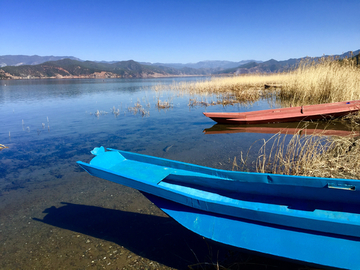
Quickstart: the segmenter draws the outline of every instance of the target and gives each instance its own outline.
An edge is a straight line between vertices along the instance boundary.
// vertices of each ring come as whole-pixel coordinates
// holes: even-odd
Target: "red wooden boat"
[[[219,123],[224,124],[242,125],[245,124],[263,124],[270,123],[293,122],[336,118],[344,116],[348,114],[356,112],[360,110],[360,100],[352,101],[332,103],[321,104],[273,109],[238,113],[210,112],[209,113],[205,112],[204,115]]]

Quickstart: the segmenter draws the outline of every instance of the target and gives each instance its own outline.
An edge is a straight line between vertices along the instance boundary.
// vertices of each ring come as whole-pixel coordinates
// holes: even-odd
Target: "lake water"
[[[225,133],[215,134],[203,133],[216,123],[202,115],[204,111],[244,111],[270,108],[267,100],[254,103],[251,107],[237,105],[224,107],[219,105],[209,107],[189,106],[189,96],[170,91],[156,92],[150,87],[159,84],[170,84],[174,81],[205,79],[195,78],[79,80],[34,80],[0,81],[0,143],[8,147],[0,152],[0,269],[121,269],[184,269],[188,266],[206,262],[223,263],[236,257],[237,263],[267,265],[269,269],[290,266],[282,262],[231,251],[226,248],[207,241],[183,228],[164,214],[135,190],[90,176],[75,165],[78,160],[89,162],[93,156],[89,152],[95,147],[101,146],[129,151],[223,169],[232,169],[234,157],[239,161],[241,152],[246,153],[251,145],[255,148],[261,145],[261,139],[271,138],[272,134],[250,133]],[[170,102],[171,108],[161,110],[156,106],[158,99]],[[250,152],[249,163],[256,157],[257,151]],[[210,102],[214,97],[206,97]]]

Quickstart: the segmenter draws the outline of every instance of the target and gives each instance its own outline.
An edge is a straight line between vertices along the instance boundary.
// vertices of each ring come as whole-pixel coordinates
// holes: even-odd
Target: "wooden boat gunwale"
[[[263,110],[243,112],[203,112],[204,115],[219,123],[226,124],[260,124],[271,123],[294,122],[309,120],[316,120],[341,117],[360,110],[360,99],[355,101],[350,101],[331,103],[318,104],[283,108],[279,108]]]
[[[322,199],[334,203],[340,203],[344,195],[349,203],[359,203],[358,196],[358,190],[360,190],[360,182],[355,180],[317,178],[309,177],[301,177],[301,187],[296,179],[300,177],[290,176],[250,173],[232,172],[210,168],[143,155],[112,149],[108,149],[113,160],[116,152],[125,159],[132,158],[146,171],[153,171],[160,170],[159,178],[157,174],[148,181],[123,172],[120,174],[112,168],[104,168],[95,164],[79,162],[77,163],[90,174],[118,183],[185,205],[201,210],[272,224],[276,224],[290,227],[349,236],[355,236],[360,237],[360,214],[342,213],[341,217],[335,212],[324,210],[303,211],[297,208],[292,209],[285,205],[278,205],[265,202],[247,201],[226,196],[226,190],[220,192],[219,186],[232,184],[239,185],[248,192],[254,192],[255,196],[261,194],[269,196],[274,190],[288,200],[291,195],[298,200],[302,199],[307,200],[318,194],[323,194]],[[194,186],[198,187],[203,185],[207,180],[215,182],[216,186],[212,189],[208,187],[196,190]],[[244,178],[253,177],[252,181],[248,180],[234,180],[234,175]],[[290,189],[305,194],[297,198],[297,194],[288,193]],[[199,179],[195,186],[188,185],[193,178]],[[101,154],[95,157],[92,161],[101,158]],[[194,168],[187,176],[185,171]],[[169,175],[176,175],[173,177],[169,179]],[[137,168],[137,173],[142,170]],[[217,193],[212,191],[216,189]]]

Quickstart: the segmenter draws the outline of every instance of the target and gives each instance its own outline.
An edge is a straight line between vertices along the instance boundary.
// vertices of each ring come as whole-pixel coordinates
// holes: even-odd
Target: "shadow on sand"
[[[188,230],[170,218],[110,209],[100,207],[68,203],[62,203],[64,206],[57,208],[53,206],[43,212],[48,214],[41,220],[34,217],[34,220],[58,227],[87,235],[112,242],[124,247],[137,255],[176,269],[252,269],[278,269],[313,269],[289,262],[281,261],[276,259],[245,253],[238,250],[231,250],[227,247],[204,239],[200,236]],[[218,268],[217,263],[226,267],[222,267]]]
[[[209,243],[199,236],[186,229],[170,218],[103,208],[94,206],[82,205],[63,202],[64,206],[58,208],[54,207],[48,208],[43,212],[48,214],[42,219],[33,218],[34,220],[101,239],[113,242],[124,247],[138,255],[168,266],[179,269],[186,269],[189,265],[196,264],[200,262],[216,262],[218,253],[224,254],[228,251],[221,246],[217,247],[213,243]],[[213,252],[208,250],[213,247]],[[214,253],[213,259],[211,253]]]

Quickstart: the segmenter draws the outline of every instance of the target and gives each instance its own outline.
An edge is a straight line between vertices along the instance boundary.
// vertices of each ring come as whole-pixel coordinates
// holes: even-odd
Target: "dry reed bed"
[[[292,72],[288,73],[288,78],[282,82],[282,87],[278,97],[283,101],[296,105],[302,105],[324,103],[328,103],[360,99],[360,68],[357,66],[355,61],[350,59],[345,59],[341,61],[328,57],[316,61],[308,59],[300,63],[299,67]]]
[[[318,59],[319,60],[306,59],[294,70],[286,73],[268,74],[251,74],[229,77],[214,77],[209,80],[174,83],[170,85],[158,85],[153,87],[154,91],[169,90],[173,90],[179,93],[203,96],[217,96],[217,101],[213,104],[219,104],[218,100],[232,100],[231,104],[236,102],[241,103],[247,103],[256,101],[262,97],[266,98],[270,94],[276,94],[280,103],[284,106],[293,106],[336,102],[360,99],[360,68],[356,64],[355,60],[347,59],[340,61],[330,57]],[[264,85],[281,85],[281,89],[277,88],[271,88],[264,91]]]
[[[356,165],[360,163],[360,138],[353,135],[345,137],[336,136],[300,135],[301,130],[288,141],[287,135],[276,134],[268,140],[264,142],[259,152],[258,158],[256,162],[256,172],[292,175],[298,175],[320,177],[339,178],[356,179],[360,179],[360,167]]]
[[[264,84],[275,84],[286,79],[286,74],[275,74],[267,75],[255,74],[253,75],[245,75],[229,77],[214,77],[209,80],[205,80],[193,82],[186,82],[174,83],[170,85],[157,85],[152,88],[156,91],[169,90],[175,91],[178,94],[188,94],[193,97],[189,104],[193,105],[197,103],[208,106],[220,104],[225,105],[232,105],[236,103],[246,103],[244,104],[252,103],[258,100],[268,92],[264,90]],[[194,96],[198,96],[214,98],[217,99],[208,102],[203,100],[196,102]]]

